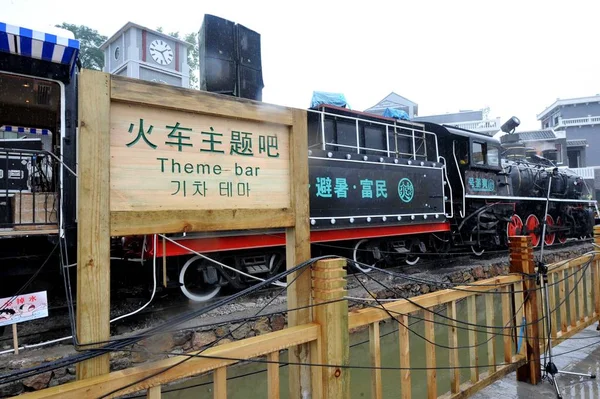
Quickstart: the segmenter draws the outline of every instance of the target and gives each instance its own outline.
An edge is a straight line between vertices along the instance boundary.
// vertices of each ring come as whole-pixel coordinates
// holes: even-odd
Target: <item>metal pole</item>
[[[551,173],[549,178],[546,202],[545,213],[543,216],[543,224],[542,239],[540,257],[540,263],[543,263],[544,243],[545,243],[546,223],[547,225],[546,218],[548,214],[549,202],[553,173]]]

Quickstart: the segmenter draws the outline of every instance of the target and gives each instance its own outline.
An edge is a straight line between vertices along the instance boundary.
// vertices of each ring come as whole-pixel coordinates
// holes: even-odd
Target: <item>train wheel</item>
[[[270,278],[282,272],[282,267],[285,263],[285,257],[279,253],[275,253],[270,256],[268,266],[269,267],[268,278]],[[286,277],[281,278],[277,280],[284,283],[286,282]]]
[[[507,223],[507,236],[510,237],[520,235],[522,231],[523,225],[522,219],[521,219],[519,215],[515,214],[511,217],[511,221]]]
[[[562,244],[566,243],[567,239],[567,235],[566,232],[562,231],[560,231],[556,233],[556,237],[561,244]],[[564,223],[562,217],[560,216],[558,216],[556,220],[556,225],[559,227],[564,227]]]
[[[534,248],[538,246],[540,242],[540,234],[535,232],[535,231],[539,226],[539,219],[534,214],[530,214],[527,218],[525,224],[531,238],[532,245]]]
[[[550,246],[554,244],[556,233],[552,233],[550,234],[548,233],[549,227],[554,226],[554,220],[552,216],[550,215],[546,215],[546,225],[547,225],[546,229],[546,233],[544,241],[546,245]]]
[[[374,258],[372,249],[368,248],[366,245],[368,241],[367,239],[362,239],[357,242],[353,250],[353,254],[354,266],[359,270],[364,273],[369,273],[373,269],[366,266],[369,265],[374,266],[376,262]]]
[[[189,259],[182,268],[179,277],[179,281],[182,293],[191,300],[197,302],[205,302],[215,297],[221,291],[221,286],[214,284],[207,284],[205,281],[203,272],[208,266],[200,256],[196,256]],[[216,280],[218,281],[218,276],[216,276]]]
[[[421,251],[420,241],[416,239],[413,239],[410,244],[409,251],[404,260],[406,264],[410,265],[414,265],[418,263],[420,259],[419,253],[423,253],[422,249]]]

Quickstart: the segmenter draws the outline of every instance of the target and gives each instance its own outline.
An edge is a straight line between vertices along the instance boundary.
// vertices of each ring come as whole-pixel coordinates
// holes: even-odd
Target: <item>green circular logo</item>
[[[403,178],[399,181],[398,186],[398,193],[399,197],[402,201],[406,203],[410,202],[413,198],[414,194],[414,187],[410,179],[406,178]]]

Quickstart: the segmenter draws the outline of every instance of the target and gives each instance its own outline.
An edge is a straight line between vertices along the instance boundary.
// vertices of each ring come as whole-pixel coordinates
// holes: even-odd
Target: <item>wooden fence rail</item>
[[[395,350],[399,357],[398,378],[401,398],[411,398],[411,363],[409,318],[418,317],[424,321],[427,398],[465,398],[516,369],[518,379],[538,384],[541,373],[540,354],[545,344],[541,303],[543,298],[534,274],[533,253],[529,237],[513,237],[510,244],[511,274],[482,280],[469,284],[349,312],[345,294],[346,274],[344,260],[320,260],[312,268],[312,298],[314,322],[190,353],[199,357],[179,356],[26,394],[24,398],[61,398],[100,397],[117,389],[127,387],[108,397],[145,390],[148,398],[160,398],[162,385],[185,378],[213,372],[214,398],[227,398],[227,367],[244,360],[261,358],[267,360],[268,399],[279,398],[279,352],[302,345],[309,345],[311,363],[333,365],[329,367],[311,367],[312,398],[348,398],[350,381],[349,360],[349,331],[359,328],[368,328],[371,372],[371,396],[375,399],[382,398],[380,322],[392,320],[398,323],[398,346]],[[553,344],[571,336],[599,319],[600,309],[600,256],[590,253],[571,260],[549,265],[549,296]],[[449,383],[443,387],[438,380],[435,334],[435,324],[448,330],[448,363],[451,367]],[[468,361],[461,363],[459,359],[458,331],[461,327],[468,329]],[[457,314],[457,303],[464,300],[466,304],[466,314]],[[461,379],[460,367],[469,367],[468,379]],[[486,342],[476,342],[481,331],[485,334]],[[600,242],[600,228],[595,228],[596,242]],[[497,348],[503,355],[496,358]],[[484,319],[482,327],[477,315]]]

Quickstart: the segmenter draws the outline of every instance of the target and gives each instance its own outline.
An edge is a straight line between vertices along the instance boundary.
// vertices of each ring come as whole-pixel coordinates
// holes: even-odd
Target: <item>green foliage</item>
[[[61,25],[56,25],[56,27],[72,31],[76,39],[80,41],[80,58],[83,68],[101,70],[104,65],[104,53],[99,48],[108,38],[100,34],[95,30],[83,25],[68,24],[64,21]],[[188,57],[187,61],[190,68],[190,88],[199,89],[199,79],[198,75],[199,59],[198,32],[194,32],[187,34],[182,37],[178,31],[167,34],[176,38],[191,43],[187,53]],[[157,31],[164,33],[162,27],[158,27]]]
[[[106,41],[107,37],[100,34],[96,31],[86,26],[81,25],[69,24],[64,22],[60,25],[56,25],[56,27],[72,31],[76,39],[80,41],[80,58],[83,68],[101,70],[104,65],[104,53],[99,49],[100,45]]]

